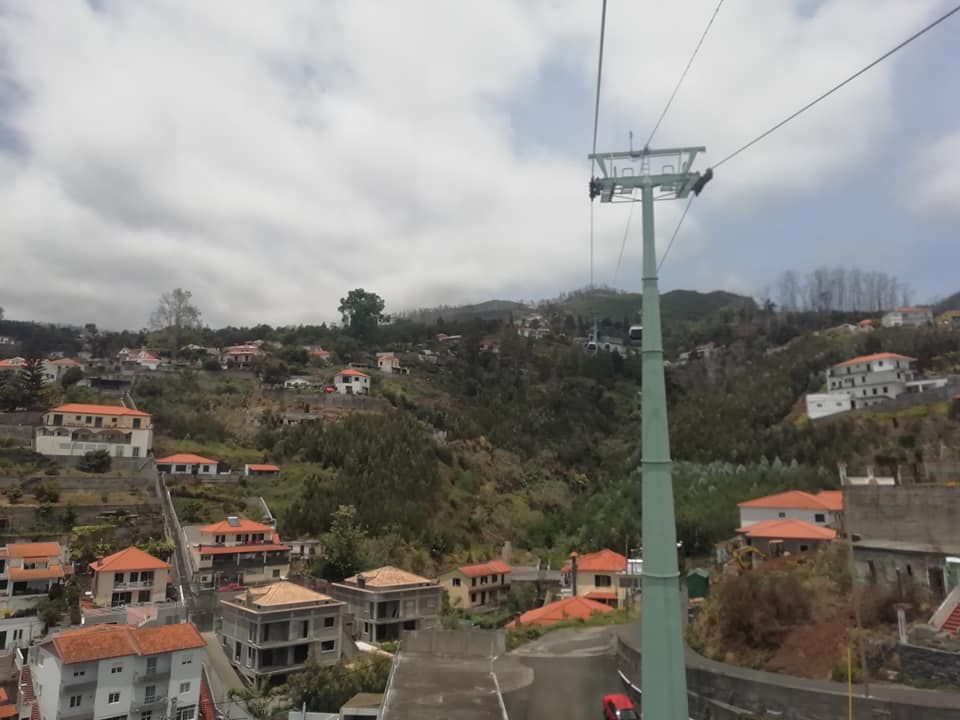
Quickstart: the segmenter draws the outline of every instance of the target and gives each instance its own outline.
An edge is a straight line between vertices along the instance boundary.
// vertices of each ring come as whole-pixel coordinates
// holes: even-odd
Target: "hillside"
[[[952,295],[937,303],[934,307],[934,314],[938,315],[949,310],[960,310],[960,291]]]

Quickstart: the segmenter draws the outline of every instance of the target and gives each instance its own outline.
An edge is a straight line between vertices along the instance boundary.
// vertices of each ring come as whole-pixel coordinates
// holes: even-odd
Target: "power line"
[[[666,248],[664,253],[657,266],[657,272],[659,272],[665,262],[676,239],[683,223],[692,204],[695,195],[690,193],[682,214]]]
[[[628,216],[625,227],[621,245],[613,277],[612,285],[615,287],[619,272],[621,267],[630,226],[634,209],[637,203],[634,200],[630,205]]]
[[[596,88],[592,147],[592,154],[596,156],[597,148],[598,126],[601,88],[606,16],[607,0],[602,0],[601,21]],[[594,261],[595,255],[595,238],[593,201],[591,197],[590,206],[590,286],[592,290],[595,283]],[[596,160],[594,156],[591,160],[591,179],[595,175]]]
[[[849,83],[926,33],[953,15],[960,11],[960,4],[953,8],[902,42],[821,95],[733,152],[724,157],[712,167],[717,168],[762,140]]]
[[[650,134],[645,144],[645,148],[649,146],[660,126],[679,90],[717,16],[723,4],[724,0],[719,0],[684,69],[666,104]]]

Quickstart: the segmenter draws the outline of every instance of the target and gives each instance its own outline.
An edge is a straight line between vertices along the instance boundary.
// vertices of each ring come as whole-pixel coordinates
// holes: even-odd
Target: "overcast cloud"
[[[334,318],[338,298],[358,285],[382,294],[391,310],[502,297],[531,298],[581,286],[588,280],[588,171],[590,91],[595,69],[599,2],[413,2],[276,2],[25,0],[0,4],[0,303],[11,317],[141,327],[163,289],[189,288],[210,324],[317,322]],[[656,143],[707,145],[704,167],[907,35],[943,6],[933,0],[835,0],[819,3],[728,0]],[[674,284],[709,290],[722,286],[749,292],[770,281],[709,258],[700,207],[734,234],[739,217],[770,212],[795,194],[816,192],[839,173],[857,172],[879,142],[912,143],[897,112],[894,60],[884,63],[810,114],[723,168],[692,212],[670,260]],[[610,1],[600,149],[623,149],[630,129],[642,144],[714,4]],[[922,146],[907,170],[935,180],[904,212],[956,214],[960,182],[959,131]],[[597,281],[609,280],[623,233],[626,208],[598,207]],[[568,106],[518,118],[517,108],[561,75],[574,85]],[[682,203],[657,206],[660,237],[672,231]],[[537,125],[570,128],[570,144],[542,141]],[[625,263],[636,269],[640,242],[629,243]]]

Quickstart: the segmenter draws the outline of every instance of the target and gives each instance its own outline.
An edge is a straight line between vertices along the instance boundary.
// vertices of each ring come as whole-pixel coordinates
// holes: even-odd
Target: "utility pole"
[[[635,189],[640,189],[642,205],[643,263],[642,400],[642,542],[644,554],[641,605],[641,654],[642,714],[650,720],[689,720],[684,641],[681,619],[681,603],[674,503],[668,427],[654,223],[654,201],[688,197],[691,192],[698,195],[713,174],[709,169],[703,174],[691,170],[693,160],[705,147],[691,147],[654,150],[645,147],[641,150],[591,155],[602,175],[590,181],[591,200],[599,196],[602,202],[632,202]]]

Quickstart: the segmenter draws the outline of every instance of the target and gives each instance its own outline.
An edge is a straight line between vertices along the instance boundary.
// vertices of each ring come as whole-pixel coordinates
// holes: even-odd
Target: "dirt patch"
[[[812,623],[795,626],[786,635],[781,646],[767,663],[765,669],[790,675],[818,679],[829,679],[832,670],[841,654],[841,650],[847,646],[849,626],[848,610],[842,608],[834,608]]]

